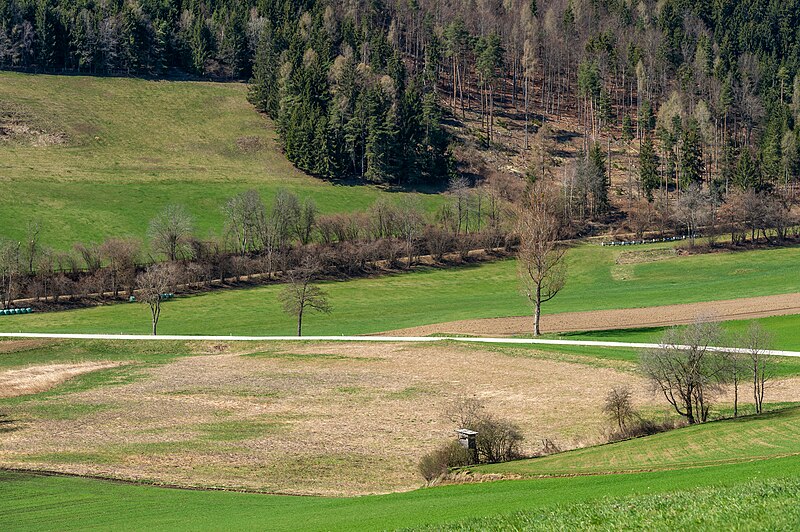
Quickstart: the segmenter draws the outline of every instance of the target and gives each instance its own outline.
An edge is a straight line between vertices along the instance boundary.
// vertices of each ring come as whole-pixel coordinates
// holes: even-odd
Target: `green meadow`
[[[750,416],[696,425],[643,438],[638,438],[611,444],[585,448],[544,457],[483,466],[474,468],[477,472],[514,474],[526,477],[577,475],[648,471],[697,467],[768,459],[800,454],[800,408],[792,407],[756,416]]]
[[[97,480],[7,472],[0,472],[0,492],[5,510],[0,517],[0,526],[6,530],[89,529],[142,530],[229,529],[310,530],[369,530],[429,526],[438,528],[448,524],[461,530],[460,521],[472,519],[490,519],[464,524],[474,529],[495,528],[510,519],[521,519],[515,512],[538,512],[555,515],[564,528],[577,515],[595,512],[601,516],[613,509],[635,505],[644,496],[669,503],[672,498],[693,499],[693,503],[669,513],[673,519],[683,516],[689,522],[702,523],[703,515],[700,510],[714,502],[729,503],[747,488],[750,493],[776,488],[771,498],[759,498],[744,510],[750,516],[765,515],[768,508],[795,508],[772,523],[797,522],[796,508],[797,476],[800,472],[800,458],[793,456],[723,465],[691,467],[668,471],[492,482],[427,488],[406,493],[348,498],[298,497],[170,489]],[[651,514],[653,525],[666,528],[668,519]],[[608,521],[596,521],[613,529],[614,519],[627,518],[624,513]]]
[[[725,345],[735,345],[737,335],[744,334],[751,323],[757,323],[770,333],[771,341],[769,348],[779,350],[800,350],[800,315],[786,315],[746,320],[733,320],[722,322],[721,326],[724,334],[722,342]],[[559,334],[558,338],[581,340],[600,340],[626,342],[649,343],[658,342],[669,328],[663,327],[645,328],[625,329],[568,333]]]
[[[800,288],[797,265],[800,260],[800,247],[685,256],[671,255],[663,260],[627,265],[625,277],[619,274],[619,249],[583,244],[571,249],[568,255],[569,270],[567,285],[559,295],[542,307],[545,313],[641,307],[797,292]],[[309,314],[304,320],[304,333],[310,335],[364,334],[426,324],[464,319],[526,315],[531,309],[519,290],[514,259],[446,269],[431,268],[404,274],[324,283],[333,309],[330,315]],[[255,288],[220,291],[172,300],[164,305],[159,329],[162,334],[282,335],[295,333],[293,320],[281,311],[277,297],[280,285],[268,285]],[[124,303],[71,311],[0,317],[0,331],[114,333],[149,333],[149,310],[141,305]],[[670,246],[662,244],[643,248],[670,250]]]
[[[223,221],[222,207],[228,198],[249,188],[260,191],[267,202],[281,186],[314,199],[323,213],[367,209],[380,195],[400,196],[375,187],[328,183],[311,177],[295,169],[278,149],[273,123],[255,111],[246,99],[247,86],[240,83],[214,83],[72,76],[30,75],[4,72],[0,74],[0,112],[11,110],[34,129],[65,135],[64,144],[39,145],[23,142],[0,142],[0,237],[19,238],[24,236],[28,222],[39,222],[44,242],[58,249],[70,248],[74,242],[97,242],[109,236],[145,236],[149,221],[168,204],[183,204],[194,217],[199,237],[221,232]],[[435,194],[417,194],[429,209],[439,200]]]

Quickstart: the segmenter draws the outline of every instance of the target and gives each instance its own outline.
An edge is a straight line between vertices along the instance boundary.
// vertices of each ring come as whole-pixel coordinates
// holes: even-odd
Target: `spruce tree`
[[[642,143],[639,155],[640,179],[640,183],[641,189],[648,201],[653,201],[653,191],[658,188],[660,183],[659,168],[659,158],[656,152],[650,135],[646,135]]]

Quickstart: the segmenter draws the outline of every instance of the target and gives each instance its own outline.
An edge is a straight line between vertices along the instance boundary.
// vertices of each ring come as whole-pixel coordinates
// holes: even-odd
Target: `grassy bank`
[[[721,324],[725,337],[722,343],[734,345],[736,336],[745,332],[751,323],[757,323],[770,333],[772,337],[770,348],[780,350],[800,350],[800,315],[787,315],[747,320],[734,320],[723,322]],[[651,327],[649,328],[623,329],[602,331],[591,331],[571,333],[563,333],[557,336],[560,338],[580,340],[600,340],[648,343],[657,342],[661,339],[668,328],[664,327]]]

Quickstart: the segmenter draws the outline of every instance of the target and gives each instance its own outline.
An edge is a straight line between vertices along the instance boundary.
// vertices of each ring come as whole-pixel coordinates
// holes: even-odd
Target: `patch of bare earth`
[[[17,369],[8,370],[0,372],[0,398],[5,398],[38,393],[49,390],[55,386],[77,376],[94,371],[119,366],[120,362],[85,362],[87,363],[55,364],[40,365]]]
[[[541,319],[542,332],[561,332],[666,326],[688,324],[700,317],[709,317],[720,320],[750,319],[781,315],[800,314],[800,293],[779,295],[643,308],[604,310],[543,315]],[[403,336],[422,336],[438,334],[465,334],[494,337],[530,334],[533,327],[532,316],[464,320],[389,331],[385,334]]]
[[[197,344],[198,352],[220,353],[183,358],[145,370],[143,377],[127,384],[105,386],[58,398],[66,405],[103,404],[106,408],[89,411],[75,419],[46,419],[36,415],[37,400],[28,401],[13,414],[26,419],[24,426],[0,440],[0,465],[36,468],[194,486],[222,486],[296,494],[351,495],[412,489],[422,484],[416,468],[419,457],[453,436],[454,425],[445,414],[455,399],[475,396],[484,400],[490,412],[517,421],[526,437],[525,451],[538,452],[543,438],[553,439],[565,448],[600,441],[606,422],[600,410],[605,390],[617,384],[629,383],[644,406],[655,404],[643,381],[620,362],[618,369],[557,360],[558,355],[513,349],[491,350],[471,346],[343,343],[264,346],[263,354],[241,355],[241,344]],[[263,348],[250,344],[249,351]]]

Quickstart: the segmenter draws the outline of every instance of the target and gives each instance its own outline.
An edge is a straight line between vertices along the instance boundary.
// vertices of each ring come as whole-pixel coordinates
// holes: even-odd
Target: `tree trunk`
[[[297,335],[298,337],[302,336],[302,328],[303,310],[302,305],[301,307],[298,314],[298,318]]]
[[[159,320],[160,314],[160,301],[151,305],[152,321],[152,335],[155,336],[157,335],[157,325]]]
[[[540,327],[541,305],[541,286],[537,284],[535,297],[534,324],[534,336],[540,336]]]

